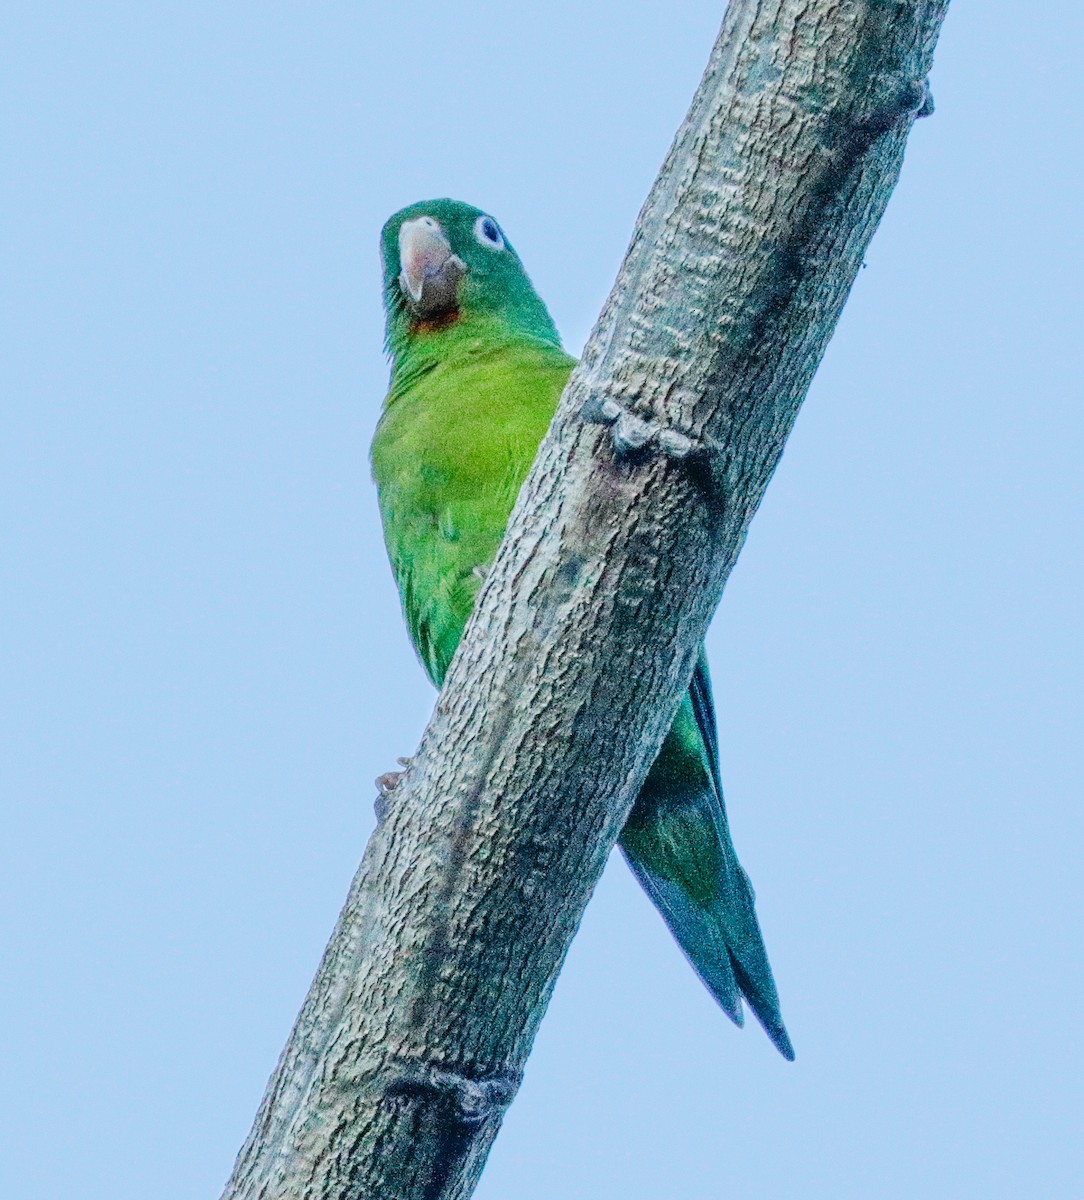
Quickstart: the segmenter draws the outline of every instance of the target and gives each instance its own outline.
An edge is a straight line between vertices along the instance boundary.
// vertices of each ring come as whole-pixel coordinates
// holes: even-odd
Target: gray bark
[[[696,98],[638,221],[621,273],[531,472],[419,750],[370,841],[333,936],[224,1195],[230,1199],[443,1200],[470,1195],[520,1076],[562,962],[595,883],[691,676],[696,651],[895,182],[913,118],[929,108],[925,82],[947,0],[732,0]]]

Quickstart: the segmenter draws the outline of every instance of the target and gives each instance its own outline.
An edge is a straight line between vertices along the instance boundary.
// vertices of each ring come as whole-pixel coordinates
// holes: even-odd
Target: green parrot
[[[491,216],[465,203],[442,199],[414,204],[391,217],[382,230],[386,347],[392,362],[390,386],[370,451],[387,549],[412,642],[431,681],[440,688],[486,572],[501,542],[510,512],[576,361],[563,350],[555,325],[500,226]],[[755,912],[753,890],[731,844],[720,781],[716,722],[706,658],[701,649],[692,682],[619,839],[624,856],[700,977],[729,1017],[743,1024],[742,996],[786,1059],[794,1058]]]

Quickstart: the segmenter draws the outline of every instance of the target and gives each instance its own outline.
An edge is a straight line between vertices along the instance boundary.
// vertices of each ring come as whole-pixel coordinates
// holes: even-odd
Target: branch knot
[[[499,1117],[510,1104],[518,1089],[520,1082],[519,1076],[499,1074],[474,1078],[461,1071],[450,1070],[425,1063],[403,1063],[393,1070],[393,1077],[387,1088],[387,1095],[423,1100],[427,1099],[452,1108],[457,1119],[464,1125],[477,1125],[493,1117]]]

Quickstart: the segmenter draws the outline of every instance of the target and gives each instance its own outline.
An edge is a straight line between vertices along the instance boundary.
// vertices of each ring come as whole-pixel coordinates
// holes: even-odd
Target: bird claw
[[[610,396],[600,401],[591,402],[584,407],[584,419],[592,423],[603,424],[610,428],[613,447],[618,458],[627,458],[639,455],[653,446],[670,459],[680,461],[702,456],[709,452],[709,445],[677,430],[637,416]]]
[[[386,814],[388,801],[392,794],[399,786],[411,762],[411,757],[398,757],[397,761],[404,770],[386,772],[378,776],[375,781],[378,793],[373,805],[379,822]]]
[[[658,428],[654,423],[642,419],[625,409],[619,415],[611,428],[611,437],[614,448],[619,457],[628,457],[638,454],[647,448],[656,439]]]
[[[376,778],[376,785],[379,793],[383,795],[387,795],[396,789],[405,772],[401,771],[391,771],[382,774]]]

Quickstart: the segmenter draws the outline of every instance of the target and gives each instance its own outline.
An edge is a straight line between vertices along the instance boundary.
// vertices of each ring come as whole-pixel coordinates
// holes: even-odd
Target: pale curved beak
[[[421,317],[430,318],[450,311],[456,307],[458,281],[467,272],[464,262],[452,252],[448,239],[441,225],[433,217],[423,216],[402,223],[398,237],[401,269],[399,280],[400,287],[410,307]]]

